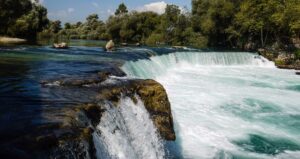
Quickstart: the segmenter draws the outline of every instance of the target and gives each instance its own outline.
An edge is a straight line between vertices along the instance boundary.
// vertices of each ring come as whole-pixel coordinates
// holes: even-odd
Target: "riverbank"
[[[0,35],[0,44],[20,44],[28,42],[27,41],[26,39],[17,38],[11,37],[1,37]]]
[[[265,48],[263,49],[258,49],[257,52],[269,60],[274,62],[277,68],[282,69],[291,69],[300,70],[300,60],[298,56],[300,55],[300,50],[291,51],[287,51],[270,49],[265,49]]]

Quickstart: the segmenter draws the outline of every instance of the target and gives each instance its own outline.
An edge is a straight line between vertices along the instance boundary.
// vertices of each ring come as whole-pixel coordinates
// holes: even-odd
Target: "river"
[[[57,50],[47,46],[34,46],[0,47],[0,100],[1,104],[0,111],[0,139],[2,149],[7,144],[23,134],[31,131],[34,127],[51,123],[59,122],[64,115],[59,112],[62,107],[70,107],[75,104],[91,101],[89,90],[81,89],[64,89],[44,87],[39,83],[46,80],[68,78],[76,79],[89,77],[92,73],[102,70],[108,70],[118,66],[127,74],[127,78],[149,78],[157,80],[164,86],[168,94],[173,114],[177,138],[175,142],[165,143],[167,148],[164,152],[159,151],[161,157],[165,153],[174,158],[258,158],[300,158],[300,77],[296,75],[294,70],[281,70],[276,68],[273,63],[255,53],[239,52],[217,52],[192,49],[185,49],[138,47],[123,47],[112,53],[106,53],[94,40],[90,46],[81,46],[87,42],[76,42],[67,50]],[[110,143],[120,148],[115,151],[122,151],[123,156],[129,156],[130,151],[125,150],[129,146],[123,141],[124,146],[117,143]],[[144,144],[144,146],[135,146],[144,156],[152,153],[146,153],[150,145]],[[153,129],[150,124],[148,129],[139,132],[153,136]],[[124,104],[131,108],[132,103],[124,98]],[[109,152],[108,158],[119,158],[111,155],[119,152]],[[144,138],[135,138],[134,142],[141,142]],[[155,145],[156,149],[161,149],[162,145]],[[162,144],[155,138],[153,143]],[[140,123],[141,127],[147,123]],[[109,140],[113,142],[117,140]]]

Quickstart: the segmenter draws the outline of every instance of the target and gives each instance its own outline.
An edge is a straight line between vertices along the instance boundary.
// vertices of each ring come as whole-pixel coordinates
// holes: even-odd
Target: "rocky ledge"
[[[166,92],[162,85],[157,82],[153,80],[130,80],[117,84],[109,85],[105,88],[101,89],[96,99],[100,101],[107,100],[115,103],[116,106],[120,100],[121,96],[127,96],[131,98],[135,102],[137,102],[135,95],[138,95],[144,103],[146,110],[149,112],[150,116],[162,137],[167,140],[175,140],[175,133],[173,127],[173,119],[171,111],[170,103],[167,96]]]
[[[276,66],[281,69],[291,69],[300,70],[300,60],[296,58],[294,54],[293,53],[289,53],[285,51],[279,51],[268,49],[258,49],[258,53],[266,58],[271,61],[274,61]]]
[[[46,87],[57,87],[60,89],[68,88],[77,89],[90,89],[96,92],[91,94],[95,96],[90,102],[62,108],[58,108],[59,116],[64,115],[59,122],[55,121],[43,124],[37,127],[33,128],[31,132],[27,132],[22,136],[15,139],[15,140],[5,144],[4,150],[0,151],[0,155],[9,158],[88,158],[96,158],[96,152],[92,135],[96,128],[96,127],[101,121],[102,114],[106,111],[104,103],[108,102],[117,107],[122,97],[126,96],[131,98],[133,102],[137,102],[137,95],[144,103],[145,107],[149,114],[161,137],[166,140],[175,140],[175,134],[173,126],[173,120],[170,103],[165,90],[161,84],[153,80],[128,79],[118,78],[111,79],[109,75],[122,75],[124,74],[117,71],[115,73],[107,72],[101,72],[91,78],[87,79],[65,80],[67,79],[59,80],[44,81],[40,83]],[[54,85],[50,83],[57,83]]]

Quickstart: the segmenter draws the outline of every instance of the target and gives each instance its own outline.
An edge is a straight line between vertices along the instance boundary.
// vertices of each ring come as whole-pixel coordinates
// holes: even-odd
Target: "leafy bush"
[[[294,53],[296,60],[300,60],[300,49],[297,49]]]
[[[152,46],[158,45],[159,44],[163,42],[163,38],[162,34],[154,33],[150,35],[146,40],[146,44]]]

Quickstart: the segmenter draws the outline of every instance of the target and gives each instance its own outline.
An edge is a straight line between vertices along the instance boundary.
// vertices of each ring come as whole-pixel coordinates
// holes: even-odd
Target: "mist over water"
[[[255,54],[249,53],[229,53],[179,52],[176,53],[153,57],[149,60],[140,60],[133,62],[126,62],[122,68],[129,76],[141,78],[153,78],[162,84],[167,91],[172,108],[177,136],[176,144],[181,148],[181,158],[299,158],[300,154],[300,89],[299,91],[300,78],[296,76],[293,70],[282,70],[275,68],[274,64],[266,59]]]

